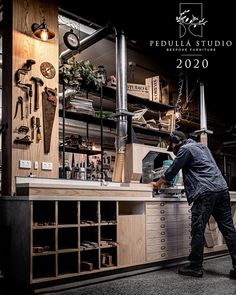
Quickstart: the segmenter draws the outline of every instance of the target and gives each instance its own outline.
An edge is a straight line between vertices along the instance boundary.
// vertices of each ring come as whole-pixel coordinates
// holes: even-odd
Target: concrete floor
[[[182,276],[177,273],[179,267],[174,267],[132,276],[82,287],[57,292],[45,293],[48,295],[236,295],[236,281],[229,278],[229,271],[232,267],[231,264],[231,260],[229,256],[224,256],[222,257],[206,260],[205,259],[204,266],[205,273],[203,278],[195,278]],[[12,290],[9,285],[4,287],[3,281],[0,280],[0,295],[16,295],[21,294],[27,295],[27,292],[21,292],[18,290]]]

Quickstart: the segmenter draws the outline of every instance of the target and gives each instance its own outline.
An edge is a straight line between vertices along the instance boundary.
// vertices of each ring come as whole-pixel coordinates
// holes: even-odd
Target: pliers
[[[18,96],[18,99],[16,105],[16,109],[15,113],[14,118],[16,118],[18,112],[18,108],[20,104],[21,112],[21,119],[22,121],[24,117],[23,112],[23,97],[22,96]]]

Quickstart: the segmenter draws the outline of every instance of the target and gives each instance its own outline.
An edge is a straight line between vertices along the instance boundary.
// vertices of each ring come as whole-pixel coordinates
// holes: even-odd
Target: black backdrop
[[[179,15],[179,1],[144,1],[140,2],[132,1],[79,1],[73,4],[69,1],[60,0],[58,5],[63,8],[100,25],[104,25],[110,20],[114,25],[123,29],[130,40],[135,40],[137,45],[148,54],[151,54],[159,63],[164,65],[174,76],[178,77],[179,71],[176,67],[176,59],[180,57],[180,53],[168,53],[162,48],[149,46],[150,40],[179,40],[178,31],[178,25],[175,17]],[[235,70],[236,66],[235,49],[235,11],[233,7],[233,1],[204,1],[198,2],[203,4],[203,17],[208,21],[203,28],[204,35],[202,39],[207,40],[232,41],[232,46],[217,48],[216,52],[204,52],[201,58],[207,59],[209,64],[207,69],[189,69],[188,71],[193,80],[199,79],[205,83],[205,95],[208,108],[213,112],[223,113],[222,120],[230,124],[236,123],[235,107],[233,107],[235,99]],[[184,1],[189,3],[192,1]]]

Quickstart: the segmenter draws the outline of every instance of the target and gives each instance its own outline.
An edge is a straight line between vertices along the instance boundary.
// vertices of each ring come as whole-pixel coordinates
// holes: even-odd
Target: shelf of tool
[[[65,118],[80,121],[86,122],[91,124],[100,125],[101,123],[101,118],[95,117],[91,115],[74,112],[66,111],[65,114]],[[166,131],[158,130],[156,129],[146,128],[142,126],[136,125],[133,124],[133,128],[136,133],[138,133],[147,135],[160,136],[168,136],[170,132]],[[106,127],[112,128],[116,129],[116,122],[114,119],[104,118],[103,119],[103,126]],[[59,116],[62,117],[64,111],[60,110],[59,111]]]

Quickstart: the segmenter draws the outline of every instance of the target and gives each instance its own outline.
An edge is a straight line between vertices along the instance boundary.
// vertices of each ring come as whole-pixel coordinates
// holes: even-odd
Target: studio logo
[[[179,37],[182,38],[185,36],[188,37],[192,36],[197,37],[203,37],[203,27],[207,22],[203,16],[203,4],[201,3],[179,3],[179,16],[176,17],[176,22],[179,23]]]

